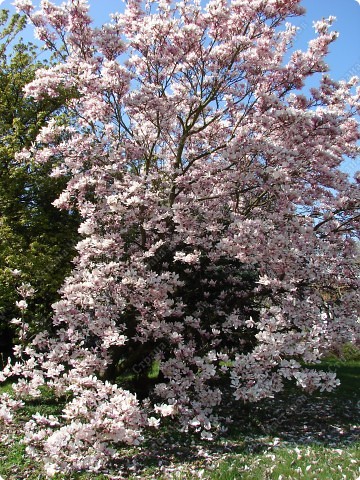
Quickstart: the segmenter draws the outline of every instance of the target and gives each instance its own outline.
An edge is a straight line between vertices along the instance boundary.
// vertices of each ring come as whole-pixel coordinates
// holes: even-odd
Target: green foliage
[[[360,360],[360,347],[357,345],[350,343],[346,343],[342,348],[340,352],[337,352],[332,354],[327,358],[327,362],[331,361],[338,364],[342,362],[346,362],[347,365],[350,362],[359,362]]]
[[[38,102],[31,98],[26,98],[23,90],[25,85],[33,79],[37,69],[46,67],[46,63],[37,60],[38,50],[31,44],[25,44],[17,37],[25,24],[24,18],[16,14],[9,19],[9,12],[1,9],[0,14],[0,267],[0,353],[9,349],[13,333],[8,322],[19,314],[14,302],[19,299],[16,289],[22,282],[28,282],[36,289],[36,293],[29,303],[28,319],[33,334],[48,325],[51,312],[51,305],[57,298],[57,292],[70,268],[77,236],[78,216],[73,212],[61,212],[51,204],[63,189],[68,179],[64,178],[56,179],[48,177],[53,165],[47,164],[38,165],[29,160],[16,160],[16,153],[31,146],[41,128],[51,118],[55,117],[58,122],[66,121],[65,103],[70,94],[66,91],[58,99],[48,98]],[[21,274],[15,276],[11,273],[15,270],[20,270]]]
[[[21,31],[22,31],[26,24],[26,18],[18,14],[13,15],[9,20],[9,11],[2,9],[0,12],[0,26],[2,29],[0,32],[0,57],[4,58],[6,50],[11,43]]]

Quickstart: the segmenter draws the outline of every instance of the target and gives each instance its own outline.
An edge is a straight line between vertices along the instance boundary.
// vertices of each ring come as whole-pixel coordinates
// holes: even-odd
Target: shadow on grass
[[[246,406],[247,417],[243,419],[244,430],[248,426],[253,433],[264,434],[274,437],[278,437],[285,441],[300,444],[316,443],[331,446],[350,444],[359,440],[360,406],[360,362],[354,362],[347,364],[336,362],[327,362],[326,365],[320,365],[315,368],[336,372],[342,384],[332,392],[307,394],[291,386],[284,392],[272,399],[268,399],[256,404]],[[234,430],[233,426],[229,431],[235,436],[240,430],[238,424]]]
[[[227,431],[222,433],[214,442],[204,442],[189,434],[178,434],[174,426],[169,423],[166,434],[158,434],[147,440],[141,452],[123,456],[118,466],[130,476],[132,469],[158,472],[154,478],[160,478],[159,467],[163,468],[172,465],[196,466],[209,459],[213,462],[227,455],[259,455],[280,444],[291,447],[306,446],[317,448],[344,448],[352,445],[359,441],[360,429],[360,361],[346,364],[340,362],[328,363],[315,367],[336,372],[342,383],[334,392],[309,395],[291,386],[286,391],[272,399],[267,399],[256,404],[243,405],[239,407],[239,403],[229,402],[224,415],[231,413],[233,420]]]

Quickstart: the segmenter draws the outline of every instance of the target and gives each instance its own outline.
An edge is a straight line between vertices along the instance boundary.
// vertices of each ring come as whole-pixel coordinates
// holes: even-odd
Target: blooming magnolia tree
[[[162,416],[172,415],[183,429],[193,428],[209,440],[217,426],[224,392],[231,391],[237,401],[257,401],[281,391],[290,378],[307,391],[333,388],[338,383],[333,374],[305,368],[304,363],[316,363],[324,353],[355,336],[358,311],[356,256],[356,237],[359,226],[359,185],[338,169],[345,157],[357,158],[359,89],[356,78],[336,83],[329,78],[324,58],[337,35],[329,29],[334,18],[315,22],[316,38],[309,43],[307,51],[290,51],[296,30],[286,19],[304,14],[299,0],[212,0],[203,8],[197,0],[148,2],[129,0],[124,13],[114,13],[109,24],[92,28],[86,0],[71,0],[59,7],[44,0],[38,12],[29,0],[16,0],[17,7],[31,18],[40,39],[56,53],[59,64],[38,71],[36,79],[27,86],[27,94],[37,99],[69,89],[75,93],[69,104],[78,122],[66,128],[53,121],[43,128],[32,150],[20,154],[55,163],[53,175],[71,174],[72,178],[56,204],[63,209],[78,209],[83,219],[73,272],[62,287],[62,300],[54,305],[54,335],[46,332],[16,347],[17,363],[6,367],[1,376],[21,375],[14,388],[18,397],[41,395],[41,387],[47,386],[68,399],[60,418],[36,416],[28,423],[25,437],[30,454],[44,457],[48,473],[77,469],[99,470],[114,453],[112,445],[119,442],[138,443],[145,426],[157,427]],[[9,421],[20,400],[4,396],[2,414]],[[300,92],[308,76],[325,73],[307,96]],[[159,376],[149,386],[148,369],[158,365]],[[133,375],[125,390],[121,379]]]

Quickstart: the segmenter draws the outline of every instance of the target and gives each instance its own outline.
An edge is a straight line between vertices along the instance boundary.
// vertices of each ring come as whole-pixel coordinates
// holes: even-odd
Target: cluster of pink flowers
[[[58,125],[56,119],[43,129],[30,153],[38,162],[54,161],[54,174],[71,173],[71,179],[56,204],[60,208],[78,208],[84,220],[73,271],[62,286],[62,299],[53,306],[56,335],[39,334],[2,377],[9,377],[15,367],[23,376],[15,388],[18,395],[39,395],[44,384],[59,395],[72,394],[60,418],[36,417],[27,424],[26,439],[29,453],[44,458],[49,474],[74,469],[99,470],[114,453],[111,444],[138,442],[145,427],[157,427],[162,416],[177,418],[182,429],[194,429],[205,439],[210,439],[219,424],[217,413],[222,404],[223,392],[219,386],[227,383],[237,400],[254,402],[280,391],[290,378],[309,391],[336,387],[334,375],[303,368],[303,363],[315,363],[333,346],[353,339],[358,331],[358,279],[356,236],[359,230],[359,183],[338,170],[345,156],[356,159],[360,135],[357,120],[360,91],[357,79],[335,82],[326,73],[324,58],[336,34],[330,30],[333,17],[315,24],[317,35],[305,52],[297,51],[286,57],[296,30],[286,19],[303,13],[299,0],[210,0],[204,8],[196,1],[150,1],[144,9],[140,0],[128,0],[125,12],[113,15],[110,23],[99,29],[92,27],[86,0],[71,0],[59,7],[45,0],[37,13],[29,0],[16,0],[17,6],[31,18],[41,39],[56,53],[59,64],[39,71],[26,92],[38,99],[67,90],[77,92],[66,105],[77,120],[69,126]],[[136,350],[148,347],[160,368],[159,380],[144,404],[109,380],[109,367]],[[299,92],[306,79],[316,72],[324,73],[319,85],[307,97]],[[25,309],[25,298],[17,304]]]
[[[101,382],[94,376],[74,380],[69,388],[73,394],[73,398],[64,408],[61,420],[52,415],[46,417],[36,413],[27,424],[24,441],[27,446],[26,450],[29,455],[37,459],[45,459],[45,470],[51,476],[58,472],[66,473],[76,470],[98,471],[106,465],[109,459],[116,456],[116,451],[111,446],[118,444],[124,444],[137,445],[141,439],[141,429],[145,423],[145,416],[140,412],[138,402],[135,396],[108,382]]]

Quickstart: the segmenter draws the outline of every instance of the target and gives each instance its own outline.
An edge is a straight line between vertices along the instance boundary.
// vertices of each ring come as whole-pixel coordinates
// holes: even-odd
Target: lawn
[[[360,359],[358,355],[348,356],[343,359],[329,358],[322,367],[336,371],[342,384],[335,392],[318,394],[311,396],[290,387],[287,391],[275,398],[240,408],[236,404],[228,406],[233,410],[234,420],[213,443],[204,442],[188,434],[178,434],[170,423],[165,433],[158,432],[146,440],[142,447],[122,449],[118,462],[101,475],[77,474],[61,478],[85,480],[124,479],[193,479],[200,478],[212,480],[263,480],[270,479],[279,480],[302,479],[333,480],[360,479]],[[14,429],[0,431],[0,475],[4,480],[45,479],[40,467],[24,455],[24,447],[19,441],[22,423],[37,411],[48,414],[57,412],[62,408],[50,396],[40,401],[29,403]],[[1,389],[9,390],[11,386],[6,386]]]

